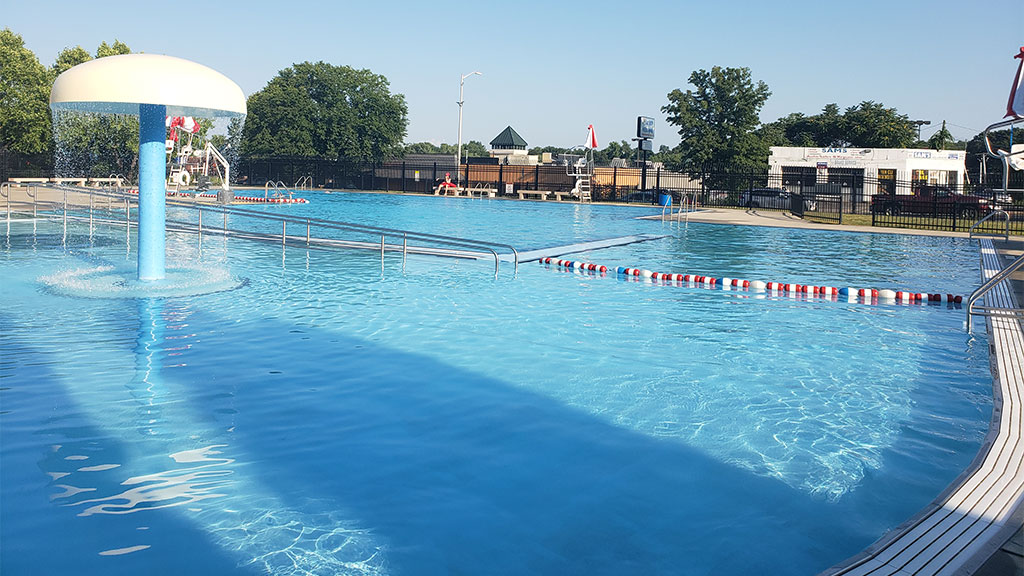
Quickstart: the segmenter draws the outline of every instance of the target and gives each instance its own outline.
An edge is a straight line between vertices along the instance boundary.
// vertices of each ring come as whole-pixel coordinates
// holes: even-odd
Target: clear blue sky
[[[677,144],[679,139],[660,111],[672,89],[687,89],[690,72],[715,66],[749,67],[754,79],[766,82],[773,93],[761,112],[762,122],[772,121],[791,112],[816,113],[832,101],[844,109],[867,99],[879,102],[913,118],[933,121],[922,133],[927,138],[945,119],[955,137],[968,138],[1002,117],[1017,61],[1011,58],[1024,43],[1024,3],[1020,0],[955,1],[765,2],[682,1],[616,2],[465,2],[337,1],[213,2],[11,1],[4,6],[0,25],[20,34],[46,67],[52,64],[59,50],[79,45],[93,53],[100,42],[119,39],[136,52],[161,53],[194,60],[220,71],[238,83],[247,95],[261,89],[280,69],[308,60],[369,69],[390,79],[392,92],[405,94],[409,109],[408,141],[455,142],[457,138],[459,77],[476,69],[484,73],[466,80],[463,141],[488,142],[510,124],[533,146],[583,144],[588,124],[595,124],[599,145],[634,137],[636,115],[657,118],[655,146]]]

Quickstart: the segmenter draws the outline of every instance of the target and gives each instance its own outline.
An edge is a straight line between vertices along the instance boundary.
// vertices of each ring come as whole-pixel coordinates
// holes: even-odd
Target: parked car
[[[961,194],[950,188],[942,186],[927,185],[916,188],[913,194],[905,195],[876,194],[872,198],[871,209],[873,213],[891,215],[916,215],[941,217],[978,218],[991,211],[993,207],[991,199],[975,195]]]
[[[780,209],[787,210],[791,208],[791,197],[788,191],[783,188],[755,188],[743,192],[740,197],[740,205],[750,208],[759,208]]]

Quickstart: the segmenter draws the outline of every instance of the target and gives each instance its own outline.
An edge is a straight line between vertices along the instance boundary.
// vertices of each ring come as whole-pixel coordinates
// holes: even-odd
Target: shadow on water
[[[0,573],[7,575],[164,573],[169,574],[224,574],[238,571],[238,558],[209,543],[209,534],[184,517],[164,513],[159,519],[144,515],[123,516],[101,515],[80,516],[81,507],[67,504],[95,495],[96,486],[117,481],[122,466],[131,467],[128,445],[103,429],[105,422],[94,422],[74,407],[61,382],[68,373],[50,354],[11,337],[13,326],[8,315],[0,313],[0,452],[3,461],[0,470]],[[173,545],[169,545],[169,534],[173,534]],[[118,468],[104,469],[116,462]]]
[[[868,477],[854,496],[832,503],[715,459],[676,440],[656,438],[628,430],[507,381],[483,376],[426,355],[410,353],[362,339],[272,319],[234,323],[191,307],[191,300],[111,301],[100,324],[116,324],[115,317],[130,317],[135,336],[100,344],[130,364],[102,391],[80,388],[74,367],[54,365],[51,356],[11,337],[12,320],[1,315],[5,411],[19,411],[18,394],[41,394],[34,403],[75,404],[71,396],[99,395],[111,412],[77,410],[4,429],[3,495],[4,573],[31,573],[28,557],[56,572],[109,573],[115,561],[133,563],[129,569],[167,565],[169,573],[228,573],[241,566],[262,568],[252,557],[282,542],[282,525],[303,524],[291,535],[299,550],[316,550],[336,522],[383,549],[383,571],[399,574],[648,573],[695,574],[813,574],[859,550],[879,536],[877,523],[833,525],[833,520],[858,508],[851,502],[871,500],[876,481]],[[102,471],[121,483],[125,476],[152,478],[146,467],[131,461],[150,451],[166,457],[214,445],[233,478],[208,480],[215,494],[191,514],[160,513],[146,537],[160,544],[116,559],[99,556],[87,542],[107,543],[112,532],[134,543],[141,515],[78,515],[93,499],[115,505],[118,494],[77,495],[74,508],[43,501],[61,481],[38,473],[61,472],[70,462],[49,452],[54,444],[74,452],[103,452],[127,471]],[[21,532],[86,542],[84,558],[52,552],[52,539],[15,536]],[[337,565],[314,562],[301,565],[313,573],[339,573]],[[242,528],[230,521],[241,509],[257,519]],[[25,556],[8,554],[12,541],[24,547]]]
[[[474,374],[424,355],[408,353],[330,332],[265,321],[256,326],[220,325],[182,360],[189,365],[173,375],[183,387],[231,382],[235,390],[235,447],[258,467],[260,478],[287,498],[327,498],[352,514],[356,523],[383,539],[387,563],[394,573],[647,573],[750,574],[752,561],[766,573],[813,574],[873,540],[876,535],[845,532],[831,523],[844,506],[808,496],[781,483],[720,462],[676,441],[659,439],[621,428],[506,382]],[[274,334],[274,341],[243,359],[220,353],[259,334]],[[217,319],[196,316],[191,325],[217,326]]]

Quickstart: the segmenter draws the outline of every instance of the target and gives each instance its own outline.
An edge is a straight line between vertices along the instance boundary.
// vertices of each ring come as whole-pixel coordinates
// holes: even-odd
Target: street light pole
[[[464,101],[463,95],[465,79],[473,75],[482,75],[480,71],[475,71],[468,74],[462,75],[460,79],[460,98],[457,103],[459,107],[458,143],[457,148],[457,187],[461,187],[461,162],[462,158],[461,154],[462,142],[462,112]]]
[[[924,125],[929,125],[932,123],[927,120],[914,120],[909,123],[917,127],[918,135],[918,141],[921,141],[921,127]]]

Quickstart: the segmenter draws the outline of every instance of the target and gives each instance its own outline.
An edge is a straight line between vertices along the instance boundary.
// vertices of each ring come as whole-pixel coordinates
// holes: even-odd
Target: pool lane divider
[[[741,290],[778,295],[821,297],[836,300],[844,296],[851,302],[860,299],[866,303],[905,303],[909,304],[936,303],[960,304],[964,298],[960,295],[901,291],[886,289],[821,286],[739,279],[689,274],[677,274],[653,272],[645,269],[622,267],[609,268],[605,265],[547,257],[539,259],[541,264],[554,265],[563,269],[593,272],[605,275],[609,272],[613,272],[620,276],[657,281],[683,283],[691,287],[701,287],[710,289],[719,288],[723,290]]]
[[[304,204],[309,202],[304,198],[285,198],[281,197],[275,198],[264,198],[253,196],[243,196],[235,195],[232,200],[242,203],[265,204]],[[215,194],[166,191],[166,197],[179,197],[213,199],[215,200],[219,197]],[[132,188],[128,193],[137,195],[138,191]]]

